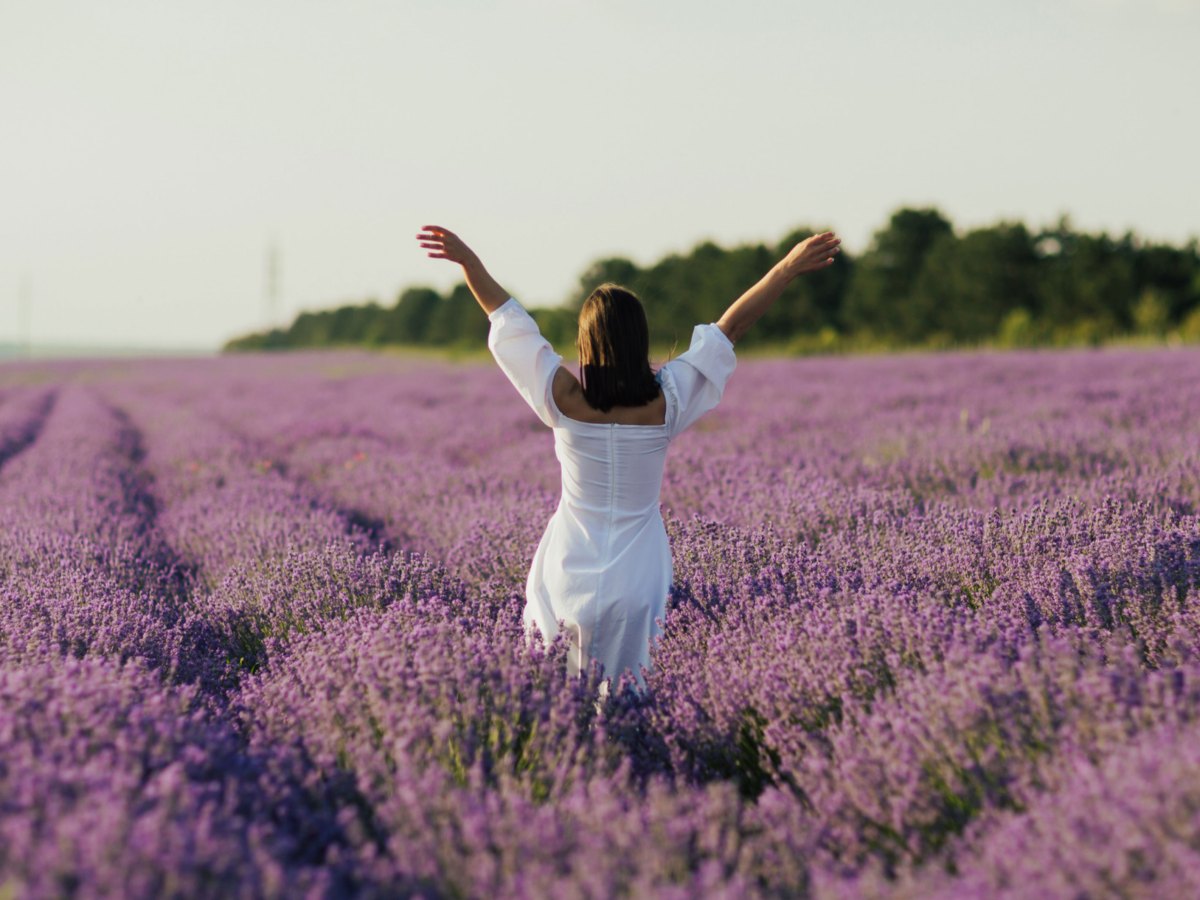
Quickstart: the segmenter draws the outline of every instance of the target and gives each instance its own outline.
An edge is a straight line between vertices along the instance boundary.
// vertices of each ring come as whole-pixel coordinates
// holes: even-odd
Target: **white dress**
[[[660,509],[660,487],[669,442],[717,404],[736,362],[732,343],[715,324],[696,325],[689,350],[664,365],[656,375],[667,402],[663,425],[634,425],[583,422],[566,417],[555,406],[551,383],[562,361],[524,308],[513,297],[491,313],[488,346],[503,371],[544,424],[554,428],[555,452],[561,466],[562,495],[538,545],[527,580],[523,621],[530,640],[535,627],[548,643],[558,634],[560,620],[569,633],[572,669],[583,672],[592,658],[602,663],[606,679],[630,668],[640,688],[645,683],[639,667],[650,668],[650,646],[660,633],[672,576],[672,560]]]

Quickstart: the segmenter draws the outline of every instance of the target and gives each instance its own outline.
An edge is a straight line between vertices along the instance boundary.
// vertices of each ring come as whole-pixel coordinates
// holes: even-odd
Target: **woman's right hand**
[[[422,248],[427,250],[430,258],[449,260],[465,267],[473,263],[478,265],[478,258],[463,240],[447,229],[434,225],[426,225],[416,237]]]
[[[833,232],[824,232],[810,237],[795,246],[782,261],[784,268],[793,276],[825,268],[834,262],[834,258],[839,251],[841,239]]]
[[[484,311],[489,314],[505,303],[510,296],[487,271],[473,250],[458,236],[444,227],[427,224],[416,237],[430,258],[450,260],[462,266],[466,284]]]

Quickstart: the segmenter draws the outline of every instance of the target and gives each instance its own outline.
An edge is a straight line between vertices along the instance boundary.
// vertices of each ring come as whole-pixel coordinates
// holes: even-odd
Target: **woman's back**
[[[583,514],[608,515],[616,527],[631,519],[659,513],[659,497],[667,450],[670,439],[666,425],[628,425],[616,423],[589,423],[561,417],[554,431],[556,454],[562,468],[562,502]]]

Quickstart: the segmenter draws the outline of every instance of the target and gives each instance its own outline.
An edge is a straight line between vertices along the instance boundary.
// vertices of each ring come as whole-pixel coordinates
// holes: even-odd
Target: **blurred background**
[[[456,268],[424,257],[411,237],[425,223],[452,227],[473,245],[500,281],[554,329],[570,319],[552,311],[579,299],[582,279],[617,276],[665,297],[657,316],[703,315],[805,228],[836,228],[847,242],[844,272],[814,286],[767,332],[796,350],[863,343],[1096,340],[1132,333],[1186,336],[1200,296],[1196,262],[1199,126],[1193,104],[1200,75],[1200,3],[1182,0],[1073,0],[822,4],[777,0],[714,4],[665,0],[545,0],[414,2],[72,2],[4,0],[0,11],[0,353],[212,352],[241,335],[243,347],[473,339],[480,319],[460,320]],[[331,316],[298,315],[341,307],[359,324],[339,332]]]

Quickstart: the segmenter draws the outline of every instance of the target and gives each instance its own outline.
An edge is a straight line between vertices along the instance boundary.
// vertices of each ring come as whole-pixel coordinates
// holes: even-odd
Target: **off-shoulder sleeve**
[[[685,430],[705,413],[715,407],[721,398],[726,384],[737,363],[732,342],[716,324],[705,324],[694,327],[691,345],[687,351],[661,368],[660,381],[669,400],[666,424],[672,437]]]
[[[546,425],[553,427],[558,423],[559,414],[552,397],[552,382],[562,358],[541,334],[536,323],[515,298],[510,299],[489,314],[490,325],[488,347],[502,370],[527,403]]]

